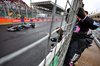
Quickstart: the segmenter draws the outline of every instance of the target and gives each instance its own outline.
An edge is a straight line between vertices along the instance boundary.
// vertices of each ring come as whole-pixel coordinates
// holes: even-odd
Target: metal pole
[[[33,7],[32,9],[32,19],[33,17]]]
[[[67,3],[69,2],[66,2],[66,3],[63,16],[62,15],[62,20],[60,25],[60,29],[58,30],[60,30],[58,34],[57,38],[57,42],[58,41],[61,30],[60,31],[61,28],[63,23],[64,17],[66,13]],[[54,53],[54,58],[56,55],[56,53],[57,45],[56,45]],[[62,43],[61,41],[60,48]],[[53,62],[54,64],[54,60],[53,58]]]
[[[33,11],[32,4],[32,0],[30,0],[30,5],[32,13],[32,19],[33,17]]]
[[[27,6],[26,9],[26,17],[28,20],[27,10]]]
[[[9,2],[8,1],[8,4],[6,4],[7,9],[8,13],[8,17],[10,18],[9,11],[9,4],[8,6]],[[7,0],[5,0],[5,1],[6,1]]]
[[[20,18],[20,2],[18,2],[18,6],[19,16],[19,20]]]
[[[55,0],[54,7],[53,5],[53,10],[52,21],[50,26],[50,30],[49,34],[50,34],[48,38],[48,40],[47,47],[45,48],[48,49],[50,40],[51,32],[53,24],[53,20],[55,16],[56,10],[56,6],[57,0]],[[45,55],[45,57],[44,66],[46,66],[46,60],[47,50],[46,50]]]
[[[27,19],[29,19],[28,13],[28,9],[27,12]]]
[[[30,6],[33,6],[31,5],[32,1],[33,0],[30,0]]]
[[[6,13],[5,6],[3,3],[4,14],[5,12],[5,19],[7,15]]]

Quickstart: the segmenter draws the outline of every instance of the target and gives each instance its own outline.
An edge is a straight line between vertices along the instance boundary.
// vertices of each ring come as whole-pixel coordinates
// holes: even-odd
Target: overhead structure
[[[50,1],[41,1],[43,2],[39,2],[31,3],[34,8],[40,9],[46,11],[52,12],[54,4],[54,2]],[[57,13],[62,12],[65,10],[61,7],[62,6],[57,5],[56,6],[56,12],[59,12]]]
[[[100,13],[95,13],[97,14],[91,14],[90,17],[95,18],[100,18]]]

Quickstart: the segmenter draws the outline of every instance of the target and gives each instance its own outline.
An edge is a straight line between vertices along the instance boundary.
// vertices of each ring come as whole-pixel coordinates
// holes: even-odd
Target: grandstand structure
[[[24,1],[20,0],[0,0],[0,17],[5,17],[7,19],[31,19],[36,18],[36,15],[39,14],[47,14],[48,17],[51,17],[52,16],[52,12],[54,4],[54,2],[50,1],[36,2],[34,3],[30,2],[31,6],[29,7]],[[65,11],[64,10],[63,8],[58,5],[56,5],[57,9],[56,13],[56,17],[61,17],[61,12]]]
[[[100,11],[99,13],[89,15],[91,16],[89,17],[100,20]]]
[[[93,18],[93,19],[98,21],[100,24],[100,12],[98,13],[97,13],[89,15],[89,17]],[[99,27],[100,29],[100,26]]]
[[[31,18],[36,16],[37,12],[37,11],[27,5],[24,1],[20,0],[0,0],[0,17],[4,17],[8,19],[20,19],[22,15],[23,18],[23,15],[26,19]]]
[[[44,1],[40,2],[37,2],[31,3],[31,7],[32,5],[36,11],[37,10],[38,13],[41,14],[47,14],[50,18],[52,16],[53,6],[54,6],[54,2],[50,1]],[[54,16],[61,16],[61,13],[64,12],[64,9],[60,6],[56,4],[56,15]]]

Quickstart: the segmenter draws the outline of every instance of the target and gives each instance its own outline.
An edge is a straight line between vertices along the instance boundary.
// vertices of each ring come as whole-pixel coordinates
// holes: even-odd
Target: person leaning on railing
[[[60,27],[57,27],[56,29],[57,31],[56,32],[58,35],[58,37],[52,37],[54,38],[50,37],[50,40],[53,42],[60,42],[62,40],[63,36],[64,29],[63,31],[61,27],[61,30]],[[51,44],[51,50],[50,50],[52,53],[54,46],[54,44]],[[46,34],[49,35],[49,33]],[[58,31],[58,29],[59,29],[59,30]]]
[[[79,8],[79,10],[77,16],[79,17],[78,24],[77,24],[79,28],[79,31],[75,32],[73,32],[70,44],[68,50],[68,51],[65,58],[64,66],[76,66],[74,64],[80,57],[82,53],[86,48],[90,47],[92,42],[93,38],[92,34],[87,34],[90,28],[91,29],[93,30],[98,28],[99,26],[99,25],[98,21],[93,20],[93,19],[88,17],[86,14],[86,13],[83,8]],[[81,6],[84,7],[84,4]],[[75,29],[76,31],[76,28]]]

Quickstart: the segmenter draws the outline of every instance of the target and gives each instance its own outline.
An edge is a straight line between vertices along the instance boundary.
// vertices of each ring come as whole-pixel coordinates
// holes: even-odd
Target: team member
[[[58,30],[55,32],[59,35],[58,40],[59,41],[57,41],[57,37],[55,38],[51,38],[52,43],[53,42],[60,42],[61,41],[63,37],[63,32],[64,32],[61,27],[61,29],[59,29],[60,27],[55,28],[60,30]]]
[[[99,26],[99,23],[96,21],[95,21],[87,16],[83,8],[79,8],[79,11],[77,15],[80,19],[78,23],[78,25],[80,28],[81,29],[77,32],[73,32],[72,38],[70,43],[68,51],[66,57],[64,66],[74,66],[74,63],[78,60],[82,53],[85,49],[86,48],[88,48],[92,42],[93,39],[92,34],[87,35],[88,30],[90,29],[94,30],[95,29]]]
[[[60,42],[62,40],[63,36],[63,30],[61,29],[63,28],[59,29],[61,27],[57,27],[56,29],[58,29],[60,30],[55,31],[57,32],[56,33],[59,35],[58,40],[56,36],[55,38],[50,37],[51,41],[54,42]],[[50,50],[52,53],[54,46],[54,44],[51,44],[51,50]],[[49,33],[46,34],[49,35]]]

